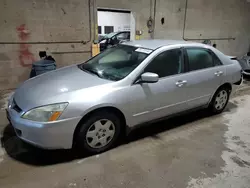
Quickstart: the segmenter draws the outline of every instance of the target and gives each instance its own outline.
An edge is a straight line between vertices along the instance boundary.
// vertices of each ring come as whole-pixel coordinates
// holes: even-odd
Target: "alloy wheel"
[[[221,90],[217,95],[215,99],[215,101],[214,106],[216,110],[220,110],[224,108],[226,104],[228,99],[228,95],[227,91],[223,90]]]
[[[86,136],[86,140],[88,145],[92,148],[101,148],[107,145],[113,138],[115,134],[115,127],[112,121],[111,121],[107,119],[101,119],[92,124],[87,131]]]

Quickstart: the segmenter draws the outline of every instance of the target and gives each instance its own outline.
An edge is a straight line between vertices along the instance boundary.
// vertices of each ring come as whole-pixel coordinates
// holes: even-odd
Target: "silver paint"
[[[15,128],[21,130],[23,134],[19,137],[26,141],[44,148],[71,148],[75,129],[82,118],[91,111],[104,107],[113,107],[120,111],[125,117],[127,126],[132,127],[138,124],[208,104],[214,94],[219,87],[225,83],[233,84],[241,79],[241,69],[240,65],[216,49],[206,45],[192,42],[176,41],[153,40],[143,41],[124,42],[124,45],[138,46],[154,50],[144,61],[127,76],[122,80],[115,82],[100,78],[82,71],[75,65],[70,66],[53,71],[26,81],[16,90],[13,96],[10,100],[10,104],[13,97],[23,112],[18,113],[10,107],[8,110],[11,118],[11,122]],[[175,75],[161,78],[155,83],[135,83],[136,79],[143,73],[143,69],[150,63],[152,59],[162,52],[172,49],[180,48],[183,47],[197,47],[209,49],[213,51],[224,64],[219,66]],[[35,107],[62,102],[68,102],[69,104],[57,121],[45,123],[37,122],[23,119],[19,116],[27,111]],[[223,73],[218,76],[214,74],[221,72]],[[186,81],[181,83],[178,81]]]

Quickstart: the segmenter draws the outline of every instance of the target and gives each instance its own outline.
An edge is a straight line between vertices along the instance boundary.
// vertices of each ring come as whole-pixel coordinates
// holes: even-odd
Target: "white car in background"
[[[241,66],[243,71],[243,75],[246,76],[250,76],[250,52],[249,52],[243,56],[239,58],[236,58],[239,62]]]

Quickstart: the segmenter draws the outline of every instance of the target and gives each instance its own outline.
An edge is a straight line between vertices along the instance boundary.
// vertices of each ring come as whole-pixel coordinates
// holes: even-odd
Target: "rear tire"
[[[218,89],[214,95],[210,103],[209,108],[210,112],[214,114],[218,114],[222,112],[225,108],[226,107],[229,100],[231,90],[227,87],[222,87]]]
[[[76,134],[76,142],[77,150],[81,153],[88,152],[92,154],[95,154],[103,152],[110,149],[115,146],[117,142],[121,132],[121,122],[119,118],[113,113],[105,111],[100,111],[91,115],[87,120],[83,122],[79,130]]]

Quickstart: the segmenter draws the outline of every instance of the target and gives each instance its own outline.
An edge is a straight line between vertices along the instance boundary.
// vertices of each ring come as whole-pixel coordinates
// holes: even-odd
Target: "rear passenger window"
[[[214,66],[213,62],[213,58],[212,56],[207,50],[203,49],[188,49],[186,50],[187,52],[189,64],[189,70],[191,71],[203,69],[207,68],[212,67]]]
[[[219,58],[215,55],[213,55],[214,62],[214,66],[218,66],[222,65],[222,63]]]

